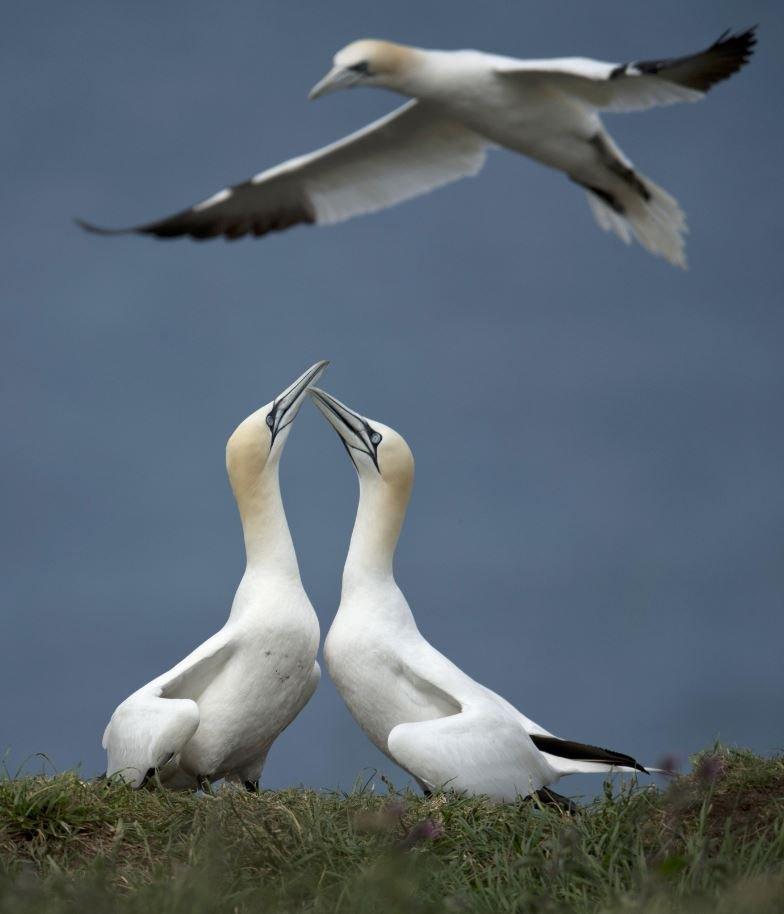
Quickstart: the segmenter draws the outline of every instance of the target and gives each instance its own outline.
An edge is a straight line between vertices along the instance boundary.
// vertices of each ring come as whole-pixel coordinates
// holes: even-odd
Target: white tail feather
[[[646,201],[634,187],[626,187],[618,199],[624,208],[624,214],[618,213],[597,195],[589,191],[587,195],[594,217],[601,228],[615,234],[628,245],[634,238],[651,253],[661,256],[674,265],[685,269],[687,265],[685,251],[685,236],[688,231],[684,214],[675,198],[647,178],[642,180],[650,193],[650,199]]]
[[[640,774],[634,768],[630,767],[586,760],[571,759],[552,755],[544,752],[548,763],[560,776],[583,773],[590,774],[611,773],[633,773]]]

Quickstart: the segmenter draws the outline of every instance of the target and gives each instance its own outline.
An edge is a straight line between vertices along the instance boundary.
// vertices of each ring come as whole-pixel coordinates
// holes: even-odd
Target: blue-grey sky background
[[[352,406],[402,431],[417,458],[417,483],[397,559],[397,576],[424,634],[463,668],[561,736],[612,746],[652,763],[666,753],[688,754],[719,738],[767,753],[784,746],[784,498],[782,212],[784,10],[777,2],[490,2],[294,3],[273,0],[167,3],[84,0],[78,4],[33,1],[7,7],[0,36],[0,76],[3,243],[0,250],[1,516],[0,742],[13,767],[34,751],[90,774],[104,769],[101,734],[115,704],[222,626],[243,568],[241,530],[224,469],[224,443],[235,425],[320,357],[333,360],[322,385]],[[582,193],[564,177],[506,152],[493,153],[482,176],[376,215],[327,229],[301,228],[258,241],[196,243],[89,237],[70,222],[77,214],[105,224],[131,224],[165,215],[269,166],[338,138],[399,104],[385,92],[356,90],[309,103],[305,95],[344,43],[367,34],[442,49],[470,47],[527,57],[581,54],[616,61],[700,50],[723,30],[760,22],[759,51],[748,68],[695,105],[606,118],[615,137],[641,170],[678,197],[689,216],[689,270],[686,274],[596,228]],[[304,581],[326,633],[338,603],[341,571],[356,505],[356,476],[332,430],[306,405],[287,445],[281,482]],[[377,766],[401,783],[406,779],[364,739],[326,676],[311,703],[271,750],[265,785],[349,786],[362,770]]]

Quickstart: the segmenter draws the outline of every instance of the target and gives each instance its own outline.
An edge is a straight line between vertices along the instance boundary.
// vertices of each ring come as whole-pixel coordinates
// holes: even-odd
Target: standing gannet
[[[570,773],[645,769],[628,755],[556,737],[517,711],[509,702],[469,677],[427,642],[420,633],[406,599],[393,578],[393,558],[413,484],[414,460],[406,441],[390,427],[361,416],[324,391],[310,387],[309,395],[340,437],[358,473],[360,492],[356,518],[344,570],[340,606],[325,642],[324,656],[330,675],[359,726],[382,752],[413,776],[426,792],[445,787],[506,801],[532,793]]]
[[[562,172],[585,189],[597,223],[629,243],[634,236],[646,249],[684,267],[685,218],[676,200],[636,170],[605,129],[600,116],[602,111],[623,112],[701,99],[712,86],[736,73],[751,57],[756,40],[754,27],[739,34],[725,33],[706,50],[686,57],[618,64],[583,58],[524,60],[472,51],[433,51],[376,40],[354,41],[335,55],[333,68],[310,92],[311,99],[350,86],[379,86],[413,99],[405,105],[339,141],[262,172],[243,183],[225,189],[173,216],[127,229],[106,230],[79,220],[82,227],[105,234],[140,233],[166,237],[188,235],[194,238],[258,236],[300,223],[330,224],[387,207],[480,171],[488,148],[502,146]]]
[[[276,737],[290,724],[315,691],[321,674],[316,658],[319,641],[319,623],[302,584],[279,488],[279,460],[291,427],[310,384],[320,376],[328,363],[320,360],[270,403],[247,417],[232,434],[226,448],[227,471],[240,513],[248,562],[225,625],[178,664],[132,694],[114,712],[102,738],[108,757],[107,776],[118,774],[136,788],[157,772],[162,783],[175,788],[194,788],[225,777],[255,791],[268,752]]]

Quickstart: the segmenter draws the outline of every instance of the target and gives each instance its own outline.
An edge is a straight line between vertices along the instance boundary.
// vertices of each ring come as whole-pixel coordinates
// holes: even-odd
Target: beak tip
[[[334,65],[330,71],[318,82],[312,87],[308,95],[309,100],[314,100],[326,94],[343,88],[347,88],[355,84],[357,80],[357,74],[338,65]]]
[[[313,86],[308,93],[308,100],[312,101],[317,99],[329,91],[330,88],[329,77],[327,76]]]

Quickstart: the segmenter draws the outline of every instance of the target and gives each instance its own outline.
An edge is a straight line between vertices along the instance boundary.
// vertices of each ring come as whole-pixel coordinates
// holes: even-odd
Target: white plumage
[[[488,148],[501,145],[563,172],[586,190],[598,224],[628,242],[635,238],[648,250],[684,267],[685,217],[675,199],[649,179],[639,174],[604,129],[599,113],[641,110],[652,106],[699,100],[713,84],[729,77],[747,62],[755,43],[754,29],[735,35],[726,34],[703,52],[680,58],[617,65],[579,57],[544,60],[521,60],[473,51],[432,51],[373,40],[354,41],[335,56],[333,69],[311,91],[311,97],[358,85],[380,86],[413,99],[399,109],[339,141],[307,155],[287,161],[173,216],[129,229],[107,230],[82,222],[90,230],[110,234],[128,231],[167,237],[186,235],[200,239],[223,235],[229,239],[284,229],[298,223],[330,224],[387,207],[480,171]]]
[[[354,718],[375,745],[429,791],[446,787],[507,801],[539,790],[568,773],[644,769],[628,755],[555,737],[514,708],[509,702],[470,678],[422,637],[406,600],[393,577],[393,558],[413,482],[413,457],[404,439],[393,429],[355,413],[326,392],[311,387],[313,401],[340,436],[359,475],[360,494],[357,515],[344,570],[340,606],[325,642],[324,655],[328,671]]]
[[[316,659],[319,640],[318,620],[301,583],[297,561],[283,507],[278,478],[279,462],[285,442],[309,385],[321,375],[327,363],[319,361],[273,401],[241,422],[227,444],[227,468],[242,520],[247,558],[246,568],[224,627],[172,668],[130,695],[114,712],[104,734],[103,745],[108,755],[107,775],[119,775],[136,788],[155,773],[169,787],[192,788],[224,777],[256,788],[266,756],[274,740],[306,704],[318,684],[320,672]]]

